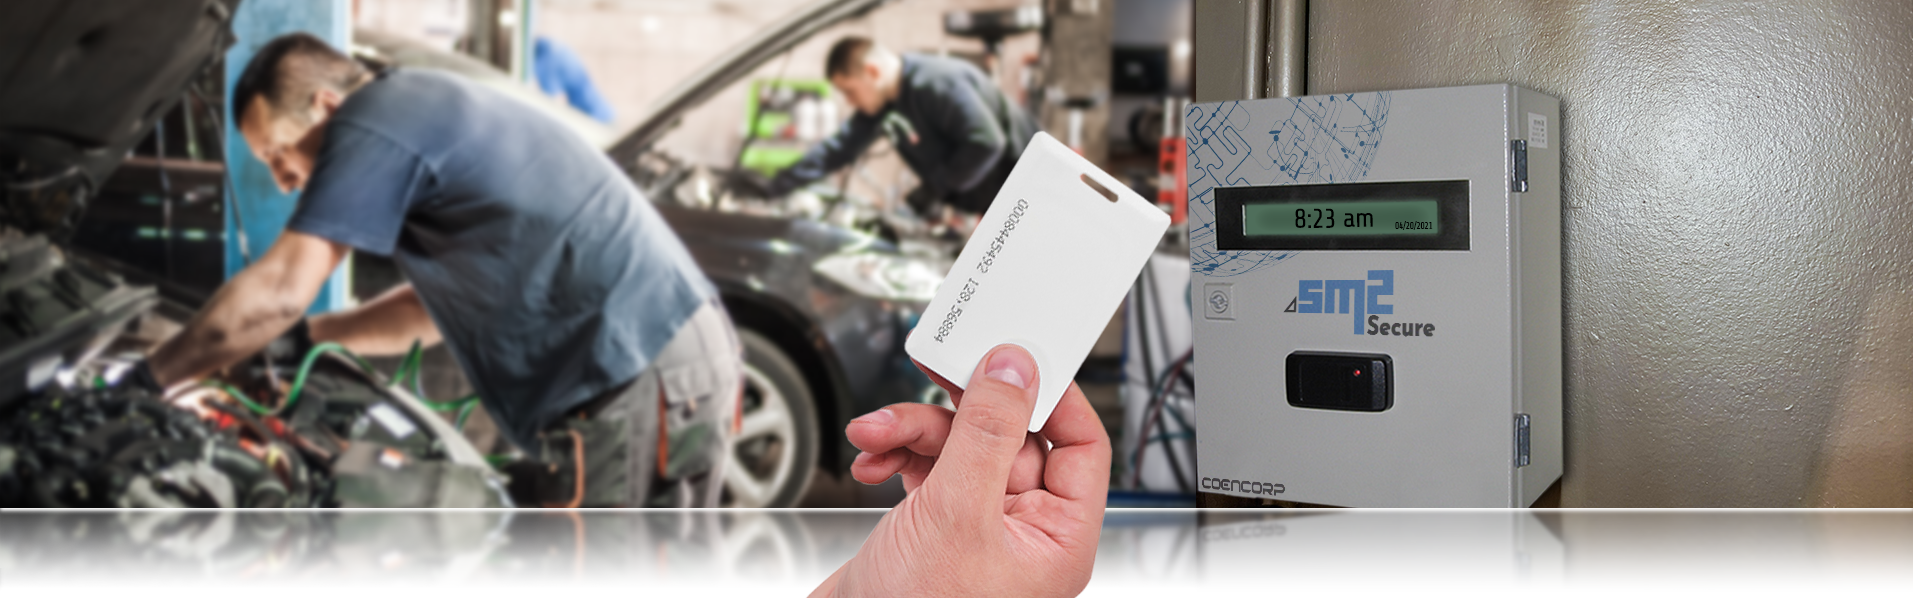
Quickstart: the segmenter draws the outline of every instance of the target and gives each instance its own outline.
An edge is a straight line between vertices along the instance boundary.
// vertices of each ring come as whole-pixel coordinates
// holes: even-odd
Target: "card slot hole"
[[[1106,198],[1109,202],[1114,203],[1118,201],[1118,195],[1086,174],[1082,174],[1079,178],[1092,189]]]

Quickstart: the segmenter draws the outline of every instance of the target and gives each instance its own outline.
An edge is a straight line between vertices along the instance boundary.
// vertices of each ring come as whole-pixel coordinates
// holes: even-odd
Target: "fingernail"
[[[986,368],[986,376],[1022,389],[1028,389],[1028,381],[1034,378],[1034,364],[1024,351],[1000,349],[992,353]]]
[[[893,423],[896,419],[893,413],[886,409],[879,409],[879,410],[869,413],[854,419],[851,423],[860,423],[878,425],[887,425]]]

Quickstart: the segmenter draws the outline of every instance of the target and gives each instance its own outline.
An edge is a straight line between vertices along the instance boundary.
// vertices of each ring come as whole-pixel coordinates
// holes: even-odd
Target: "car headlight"
[[[859,251],[835,254],[822,259],[813,265],[814,272],[860,295],[881,300],[927,302],[934,297],[943,277],[927,262],[907,256]]]

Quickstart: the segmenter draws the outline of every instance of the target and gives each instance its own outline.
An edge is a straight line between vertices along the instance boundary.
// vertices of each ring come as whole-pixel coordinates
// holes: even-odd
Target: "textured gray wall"
[[[1511,81],[1563,99],[1567,447],[1563,506],[1913,506],[1913,198],[1913,2],[1724,1],[1589,3],[1562,1],[1379,2],[1370,0],[1312,0],[1310,8],[1308,91],[1314,94]]]
[[[1105,164],[1109,153],[1110,104],[1107,90],[1111,87],[1113,20],[1114,11],[1113,2],[1093,2],[1094,12],[1072,12],[1068,0],[1051,0],[1047,14],[1049,31],[1044,59],[1047,63],[1042,77],[1048,92],[1060,92],[1064,98],[1097,98],[1095,105],[1084,110],[1079,151],[1096,164]],[[1069,142],[1069,109],[1058,104],[1049,104],[1039,113],[1040,126],[1065,144]]]

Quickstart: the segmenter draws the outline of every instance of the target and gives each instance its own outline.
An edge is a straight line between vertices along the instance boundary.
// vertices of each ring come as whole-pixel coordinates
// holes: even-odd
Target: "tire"
[[[730,508],[724,512],[730,517],[725,524],[725,581],[729,587],[756,588],[801,588],[814,587],[821,581],[817,567],[817,551],[809,533],[794,511],[780,508]]]
[[[745,352],[745,377],[741,431],[734,439],[724,472],[724,506],[780,508],[796,506],[803,496],[815,471],[821,436],[814,399],[801,372],[791,359],[768,338],[748,329],[739,329],[738,333]]]

